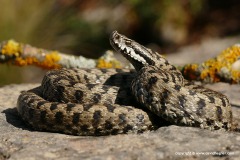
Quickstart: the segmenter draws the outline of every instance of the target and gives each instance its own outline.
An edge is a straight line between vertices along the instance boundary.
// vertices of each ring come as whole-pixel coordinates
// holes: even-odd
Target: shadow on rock
[[[27,126],[21,118],[18,113],[17,109],[15,108],[9,108],[2,111],[2,113],[4,113],[6,117],[6,121],[12,125],[18,128],[20,128],[26,130],[31,130],[30,127]]]

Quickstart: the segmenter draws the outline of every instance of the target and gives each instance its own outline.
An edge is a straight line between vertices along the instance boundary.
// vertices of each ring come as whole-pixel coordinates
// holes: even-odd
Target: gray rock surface
[[[56,159],[61,160],[74,159],[109,160],[122,159],[126,160],[131,159],[147,160],[164,159],[236,159],[240,159],[240,132],[210,131],[196,128],[186,127],[171,126],[159,128],[158,130],[141,134],[117,135],[113,136],[91,137],[74,136],[61,134],[35,131],[28,127],[24,123],[18,115],[16,108],[16,104],[17,98],[21,91],[30,89],[40,84],[22,84],[18,85],[9,85],[0,88],[0,159],[25,160]],[[240,85],[231,85],[223,83],[207,85],[210,88],[221,92],[227,95],[233,105],[233,113],[234,119],[240,123],[240,102],[239,98],[240,90]],[[184,58],[184,54],[179,54],[174,57],[169,56],[171,60]]]
[[[16,110],[16,101],[20,91],[32,88],[39,84],[22,84],[20,85],[10,85],[0,88],[0,155],[0,159],[11,159],[15,160],[20,159],[88,159],[104,160],[107,159],[111,160],[118,159],[176,159],[224,159],[228,158],[235,159],[240,159],[240,133],[235,132],[213,131],[204,130],[196,128],[172,126],[163,127],[155,131],[145,133],[137,135],[135,134],[97,137],[82,137],[67,135],[56,133],[51,133],[34,131],[23,123]],[[236,105],[240,104],[237,98],[240,88],[240,87],[236,85],[220,84],[211,85],[211,88],[215,88],[231,96],[231,100],[236,99],[235,104],[233,107],[234,116],[239,122],[240,108]]]

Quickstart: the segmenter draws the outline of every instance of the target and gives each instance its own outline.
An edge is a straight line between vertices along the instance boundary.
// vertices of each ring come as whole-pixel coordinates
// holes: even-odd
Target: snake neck
[[[168,70],[172,68],[174,71],[175,69],[175,67],[169,64],[169,62],[162,56],[158,53],[157,52],[153,52],[152,50],[145,47],[131,39],[130,39],[125,36],[120,34],[116,31],[113,31],[110,37],[110,43],[114,49],[125,57],[134,67],[137,71],[144,67],[149,66],[153,66],[157,69],[160,68],[164,70]]]

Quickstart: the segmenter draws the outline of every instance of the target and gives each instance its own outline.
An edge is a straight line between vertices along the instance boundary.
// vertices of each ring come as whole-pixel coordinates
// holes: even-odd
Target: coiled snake
[[[123,70],[117,69],[64,69],[49,71],[42,80],[41,86],[21,93],[18,99],[17,109],[23,120],[37,130],[43,130],[78,135],[103,135],[133,132],[137,133],[153,129],[166,122],[171,124],[198,127],[211,130],[220,129],[230,130],[232,123],[232,114],[231,107],[227,98],[223,95],[219,93],[193,84],[184,79],[181,73],[162,56],[159,54],[114,31],[110,37],[110,42],[114,49],[120,53],[129,60],[134,67],[136,71]]]

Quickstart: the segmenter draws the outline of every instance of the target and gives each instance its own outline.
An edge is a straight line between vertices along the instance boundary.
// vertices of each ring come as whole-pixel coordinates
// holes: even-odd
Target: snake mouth
[[[134,69],[138,70],[147,65],[153,65],[154,63],[153,59],[152,61],[151,51],[143,46],[132,40],[123,35],[119,34],[117,31],[113,31],[110,37],[110,43],[115,50],[120,53],[131,62],[131,64],[136,68]]]

